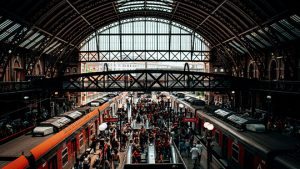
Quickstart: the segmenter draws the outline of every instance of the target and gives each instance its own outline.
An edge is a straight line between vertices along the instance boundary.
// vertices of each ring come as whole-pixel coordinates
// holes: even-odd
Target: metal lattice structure
[[[43,82],[47,89],[53,88],[65,91],[96,91],[100,92],[117,91],[230,91],[234,89],[238,89],[241,90],[249,87],[251,80],[218,74],[203,73],[199,72],[168,70],[151,70],[139,70],[117,71],[110,71],[72,75],[47,80]]]

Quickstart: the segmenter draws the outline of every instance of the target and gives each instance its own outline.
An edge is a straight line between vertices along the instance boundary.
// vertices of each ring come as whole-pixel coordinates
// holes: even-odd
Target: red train
[[[79,158],[91,144],[91,139],[99,132],[98,127],[103,121],[103,115],[109,111],[117,111],[118,104],[122,103],[123,96],[117,96],[97,107],[93,110],[88,106],[79,108],[70,113],[71,112],[66,113],[60,117],[56,117],[46,121],[40,126],[35,129],[33,133],[41,136],[24,135],[4,144],[0,145],[0,165],[4,166],[3,169],[22,169],[26,168],[49,169],[68,169],[72,168],[75,162],[76,158]],[[66,120],[68,115],[70,120]],[[79,116],[81,112],[82,116]],[[54,119],[59,121],[52,120]]]
[[[180,111],[180,106],[185,115],[195,118],[196,123],[191,125],[195,132],[203,136],[202,143],[207,146],[205,135],[208,131],[204,127],[204,123],[208,122],[214,125],[214,129],[212,131],[212,145],[213,162],[212,169],[217,168],[248,169],[300,169],[300,140],[297,138],[270,131],[265,131],[265,128],[263,124],[257,120],[245,117],[242,117],[230,111],[221,109],[209,112],[205,111],[204,106],[197,107],[193,106],[182,98],[178,98],[172,95],[171,100],[172,108],[175,110]],[[202,157],[207,158],[205,150]]]

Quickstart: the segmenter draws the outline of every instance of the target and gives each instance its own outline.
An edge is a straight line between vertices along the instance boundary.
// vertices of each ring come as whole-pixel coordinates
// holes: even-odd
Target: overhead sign
[[[118,122],[120,120],[117,118],[104,118],[104,122]]]
[[[197,118],[184,118],[183,117],[182,122],[197,122]]]

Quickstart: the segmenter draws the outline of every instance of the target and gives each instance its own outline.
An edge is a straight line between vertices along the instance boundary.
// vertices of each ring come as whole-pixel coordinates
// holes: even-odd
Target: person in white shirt
[[[201,161],[201,157],[203,146],[198,139],[196,146],[196,149],[197,147],[199,151],[199,155],[198,159],[199,165]]]
[[[196,146],[196,144],[194,144],[192,149],[190,151],[192,159],[193,161],[194,159],[194,168],[196,168],[198,159],[200,152],[199,154],[199,150]]]

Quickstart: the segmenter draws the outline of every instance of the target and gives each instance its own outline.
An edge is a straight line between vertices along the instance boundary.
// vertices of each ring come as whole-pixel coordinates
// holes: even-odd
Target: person
[[[138,148],[133,148],[135,149],[132,154],[133,160],[132,159],[133,163],[139,163],[140,159],[140,154],[137,149]]]
[[[190,141],[191,140],[187,139],[185,141],[185,148],[187,156],[188,157],[189,157],[190,145]]]
[[[109,161],[110,160],[105,159],[107,160],[105,160],[104,169],[111,169],[111,165]]]
[[[93,165],[92,166],[93,168],[100,169],[100,160],[99,155],[97,155]]]
[[[157,163],[163,163],[163,155],[161,151],[159,151],[157,161]]]
[[[88,158],[86,157],[83,162],[83,169],[89,169],[90,167],[90,162]]]
[[[118,150],[115,149],[113,154],[112,157],[114,168],[115,169],[117,169],[120,162],[119,153],[118,155]]]
[[[197,147],[199,151],[199,154],[198,159],[200,165],[201,160],[201,156],[203,147],[199,140],[198,140],[196,145],[196,149]]]
[[[199,154],[199,150],[196,146],[196,144],[194,144],[192,149],[190,150],[191,154],[192,160],[194,160],[194,167],[193,168],[195,169],[197,165],[198,158],[200,153]]]

